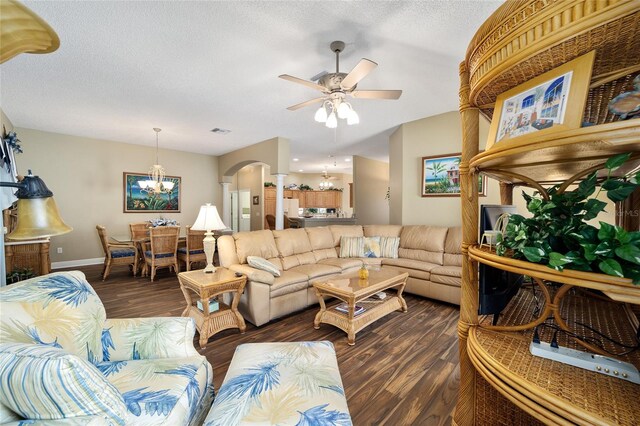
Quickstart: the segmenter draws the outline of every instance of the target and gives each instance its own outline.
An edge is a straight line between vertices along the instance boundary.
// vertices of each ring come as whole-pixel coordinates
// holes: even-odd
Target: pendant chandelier
[[[139,181],[138,184],[142,192],[151,193],[167,193],[172,191],[175,183],[164,178],[166,177],[164,168],[159,163],[158,157],[159,145],[159,137],[158,135],[161,130],[160,128],[152,128],[156,133],[156,164],[152,165],[148,173],[148,179]]]

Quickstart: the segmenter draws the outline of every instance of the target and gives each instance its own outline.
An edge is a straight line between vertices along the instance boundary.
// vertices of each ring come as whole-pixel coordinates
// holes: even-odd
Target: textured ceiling
[[[280,135],[291,140],[291,157],[301,160],[291,164],[291,171],[319,172],[326,166],[338,173],[351,166],[343,159],[354,154],[382,160],[388,159],[388,136],[401,123],[457,109],[458,65],[475,30],[502,2],[490,1],[337,2],[323,1],[234,2],[128,1],[82,2],[70,1],[29,1],[24,3],[46,20],[57,32],[62,42],[58,51],[45,55],[22,54],[1,66],[1,107],[16,126],[142,145],[155,145],[154,127],[161,127],[160,148],[218,155]],[[327,46],[335,39],[348,43],[341,57],[341,71],[348,72],[363,56],[380,64],[377,68],[358,85],[360,89],[403,89],[403,94],[399,101],[353,99],[352,104],[360,116],[360,125],[348,126],[341,119],[336,132],[312,121],[316,105],[292,112],[285,108],[316,96],[315,90],[276,78],[284,72],[307,80],[324,70],[334,71],[334,56]],[[233,130],[227,135],[212,134],[210,129],[217,127]]]

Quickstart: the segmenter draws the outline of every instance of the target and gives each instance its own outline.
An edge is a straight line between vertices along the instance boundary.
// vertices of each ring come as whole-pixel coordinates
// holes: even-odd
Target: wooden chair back
[[[131,240],[133,241],[145,239],[149,237],[149,233],[150,223],[148,222],[139,222],[135,223],[129,223]]]
[[[108,256],[109,254],[108,243],[108,239],[107,232],[105,227],[97,224],[96,228],[103,248],[105,255]]]
[[[180,229],[180,226],[161,226],[149,228],[150,238],[150,249],[153,255],[161,253],[171,253],[176,254]]]
[[[275,230],[275,216],[270,214],[267,214],[265,218],[269,229],[271,230]]]
[[[200,250],[204,250],[203,239],[204,241],[206,231],[191,230],[191,226],[186,226],[186,247],[187,251]]]

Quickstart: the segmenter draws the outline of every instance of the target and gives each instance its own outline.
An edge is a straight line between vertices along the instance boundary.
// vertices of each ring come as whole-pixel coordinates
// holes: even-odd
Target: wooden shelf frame
[[[569,180],[579,182],[587,173],[615,154],[631,152],[635,157],[618,173],[627,173],[640,167],[640,119],[622,121],[608,112],[607,104],[612,97],[629,89],[629,83],[640,71],[637,59],[640,55],[640,2],[629,0],[589,0],[561,1],[514,0],[504,4],[482,25],[470,43],[465,59],[460,66],[460,109],[462,128],[462,155],[460,168],[463,233],[462,247],[463,261],[460,316],[458,327],[461,378],[453,425],[467,426],[476,425],[477,381],[483,380],[526,413],[548,424],[601,424],[605,414],[586,409],[574,416],[572,404],[542,398],[536,389],[515,385],[518,375],[500,374],[498,365],[488,361],[477,340],[479,333],[492,333],[501,337],[507,332],[483,329],[479,326],[478,307],[478,263],[532,276],[537,280],[548,280],[565,283],[564,294],[572,285],[600,290],[613,299],[629,303],[640,303],[640,286],[634,286],[630,281],[600,274],[571,271],[558,272],[546,266],[500,257],[478,248],[478,218],[479,202],[475,185],[480,173],[500,180],[502,204],[512,204],[513,187],[517,185],[529,186],[544,191],[544,185],[563,183]],[[596,51],[587,103],[582,119],[594,125],[542,135],[532,134],[497,143],[480,153],[479,115],[491,119],[497,96],[592,50]],[[636,402],[622,393],[616,409]]]

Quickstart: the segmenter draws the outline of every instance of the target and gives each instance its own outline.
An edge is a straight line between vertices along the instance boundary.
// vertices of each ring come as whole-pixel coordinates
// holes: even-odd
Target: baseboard
[[[54,262],[51,265],[52,270],[67,268],[71,268],[75,267],[102,264],[104,263],[104,257],[99,258],[95,258],[75,260],[70,261]]]

